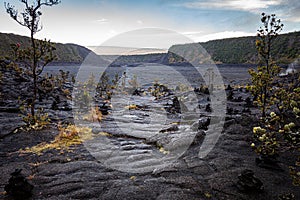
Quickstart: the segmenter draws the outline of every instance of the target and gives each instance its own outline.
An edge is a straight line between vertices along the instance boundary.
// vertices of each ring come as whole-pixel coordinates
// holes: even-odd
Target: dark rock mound
[[[11,196],[15,199],[21,199],[19,200],[27,199],[32,196],[33,185],[31,185],[21,173],[22,169],[16,169],[15,172],[11,173],[11,179],[10,177],[9,182],[6,186],[5,184],[5,190],[7,193],[7,194]]]
[[[237,186],[240,191],[248,193],[259,192],[263,190],[263,184],[258,178],[254,176],[254,172],[251,170],[245,169],[247,170],[242,171],[238,178]]]

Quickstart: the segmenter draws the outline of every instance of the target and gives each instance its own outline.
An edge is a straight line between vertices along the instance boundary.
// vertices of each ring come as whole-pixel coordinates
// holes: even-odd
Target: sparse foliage
[[[256,99],[256,103],[260,107],[262,114],[261,122],[260,126],[254,127],[253,130],[255,141],[251,145],[258,154],[266,156],[276,156],[285,151],[291,151],[298,159],[295,164],[296,165],[290,167],[290,173],[293,179],[293,183],[296,185],[300,185],[300,165],[299,161],[300,141],[299,121],[300,113],[300,82],[299,73],[293,75],[288,77],[279,77],[280,68],[273,63],[270,54],[273,41],[282,29],[283,25],[279,19],[273,14],[271,16],[263,13],[261,20],[264,26],[258,30],[258,35],[259,39],[256,42],[257,50],[265,65],[258,67],[257,71],[252,69],[248,71],[251,75],[252,85],[248,87]]]
[[[278,35],[281,30],[282,30],[284,25],[282,24],[280,19],[277,19],[276,15],[274,14],[268,15],[264,13],[262,13],[261,21],[263,26],[259,28],[258,32],[257,34],[258,38],[256,41],[256,46],[259,54],[263,59],[267,68],[267,72],[269,73],[269,69],[271,62],[271,49],[273,41]]]
[[[51,6],[59,4],[61,2],[58,0],[37,0],[30,2],[27,0],[19,0],[25,7],[23,11],[19,13],[15,7],[9,3],[5,2],[5,7],[7,12],[10,16],[13,19],[19,24],[29,29],[30,33],[31,46],[28,48],[21,49],[19,44],[12,46],[14,53],[14,59],[19,62],[22,62],[26,73],[31,77],[32,81],[32,98],[28,100],[30,107],[30,111],[31,119],[29,120],[30,125],[34,125],[36,122],[36,116],[35,106],[37,98],[38,86],[38,79],[44,68],[44,67],[55,59],[53,52],[55,49],[51,43],[47,40],[36,40],[33,36],[43,28],[40,23],[40,19],[42,14],[41,9],[42,6]]]
[[[266,111],[268,107],[272,105],[272,101],[270,99],[270,95],[271,97],[273,92],[272,89],[272,84],[279,73],[281,68],[272,62],[271,52],[272,42],[276,38],[283,27],[281,20],[277,18],[275,14],[269,15],[262,13],[261,21],[263,26],[259,28],[257,35],[258,39],[256,40],[256,44],[257,50],[262,62],[263,62],[263,66],[258,67],[256,71],[252,69],[249,72],[251,76],[252,84],[253,84],[250,88],[251,92],[253,93],[256,98],[256,102],[260,107],[262,111],[262,117],[266,117]]]
[[[31,108],[31,105],[26,103],[26,101],[21,101],[19,98],[20,109],[23,121],[26,125],[27,126],[20,128],[26,131],[35,130],[40,130],[44,128],[50,123],[50,119],[48,118],[48,114],[43,112],[43,109],[41,108],[38,109],[36,114],[33,117],[30,112]],[[33,124],[32,122],[34,119],[35,123]]]
[[[167,96],[170,94],[170,91],[168,87],[164,85],[157,82],[155,82],[152,87],[149,87],[148,89],[151,94],[158,99],[159,98]]]
[[[251,76],[252,85],[247,88],[252,92],[253,96],[254,95],[255,99],[254,103],[258,105],[260,108],[262,113],[262,117],[266,117],[266,112],[274,103],[273,98],[271,97],[275,90],[274,86],[273,88],[273,83],[276,81],[277,77],[281,70],[277,65],[273,65],[268,67],[266,66],[261,66],[257,67],[257,71],[253,69],[249,69],[249,73]]]

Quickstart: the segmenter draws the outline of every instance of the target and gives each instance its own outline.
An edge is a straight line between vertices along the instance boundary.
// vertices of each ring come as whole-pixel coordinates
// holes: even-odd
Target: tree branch
[[[4,5],[6,9],[6,11],[10,16],[12,19],[13,19],[22,26],[28,27],[27,26],[24,22],[23,22],[18,19],[18,15],[19,15],[17,10],[13,8],[15,7],[11,5],[10,4],[5,2]]]
[[[29,9],[28,1],[26,0],[20,0],[21,2],[25,4],[27,10],[28,9]]]

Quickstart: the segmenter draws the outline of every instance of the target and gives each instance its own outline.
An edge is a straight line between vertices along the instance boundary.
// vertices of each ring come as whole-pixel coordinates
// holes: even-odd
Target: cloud
[[[300,0],[193,0],[180,4],[176,4],[176,6],[181,6],[189,9],[210,10],[208,9],[214,10],[225,11],[223,10],[232,11],[230,10],[237,11],[242,11],[251,13],[258,14],[262,12],[270,13],[274,13],[278,15],[282,20],[290,22],[300,22]]]
[[[202,1],[198,0],[199,1],[194,1],[181,4],[183,6],[187,8],[198,9],[207,9],[228,10],[239,10],[250,11],[255,11],[259,9],[266,9],[272,6],[280,5],[282,2],[282,0],[209,0],[211,1],[206,0]]]
[[[136,22],[141,25],[145,23],[141,20],[137,20]]]
[[[188,31],[186,32],[182,32],[182,34],[187,36],[190,37],[191,36],[192,37],[198,35],[203,35],[203,31]]]
[[[96,22],[101,24],[108,23],[108,19],[102,18],[97,20],[96,21]]]
[[[277,9],[277,13],[276,11],[274,12],[279,14],[277,15],[280,16],[284,21],[295,22],[300,22],[300,1],[298,0],[287,0],[282,3]]]
[[[300,22],[300,17],[298,13],[297,12],[298,16],[290,16],[286,18],[287,21],[294,22]]]
[[[223,32],[219,32],[205,35],[199,36],[197,35],[199,34],[184,34],[187,36],[192,39],[196,42],[204,42],[212,40],[228,38],[240,37],[247,36],[255,36],[255,33],[246,32],[240,31],[225,31]]]

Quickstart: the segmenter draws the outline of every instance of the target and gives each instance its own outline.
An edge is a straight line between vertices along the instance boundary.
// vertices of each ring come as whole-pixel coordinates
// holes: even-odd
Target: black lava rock
[[[27,180],[21,173],[22,169],[16,169],[15,172],[11,173],[11,179],[10,177],[9,182],[6,186],[5,184],[5,191],[6,191],[8,195],[10,195],[15,199],[26,199],[32,196],[33,185],[30,184]]]
[[[139,89],[135,89],[132,94],[132,95],[137,96],[142,96],[142,95],[144,91],[145,90]]]
[[[232,90],[230,90],[227,95],[227,100],[233,100],[233,96],[234,94]]]
[[[180,103],[177,97],[174,97],[172,101],[173,101],[173,108],[174,108],[176,113],[181,113],[181,108]]]
[[[228,85],[225,90],[229,90],[230,91],[234,89],[230,86],[232,85]]]
[[[211,119],[208,117],[204,117],[206,118],[201,118],[198,123],[198,130],[208,130],[208,126],[210,125]]]
[[[205,111],[208,112],[212,112],[211,105],[209,104],[207,104],[205,108]]]
[[[251,170],[245,169],[247,170],[242,171],[240,175],[238,177],[239,181],[238,179],[237,185],[238,189],[243,192],[250,193],[255,192],[259,192],[263,190],[263,183],[258,178],[254,176],[254,172]]]
[[[108,115],[109,114],[109,110],[111,110],[110,104],[109,106],[106,102],[103,102],[103,104],[99,106],[99,109],[103,115]]]

